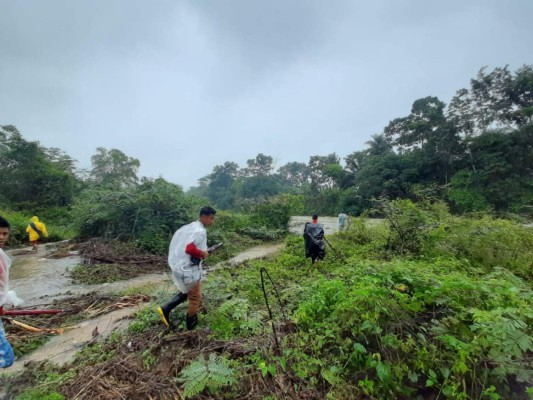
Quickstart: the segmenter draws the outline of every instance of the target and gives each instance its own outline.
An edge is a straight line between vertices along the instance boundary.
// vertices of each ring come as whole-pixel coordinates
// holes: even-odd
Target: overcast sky
[[[533,64],[533,0],[459,0],[433,1],[423,0],[339,1],[241,0],[149,1],[115,0],[0,0],[0,125],[15,124],[27,140],[37,140],[45,147],[58,147],[77,160],[79,168],[87,168],[97,147],[116,148],[141,161],[140,176],[161,177],[187,188],[228,160],[243,166],[260,152],[273,157],[277,167],[293,161],[308,162],[310,156],[336,153],[341,157],[364,148],[372,134],[380,133],[390,120],[407,115],[414,100],[431,95],[447,103],[459,88],[467,87],[482,65],[491,69],[508,65],[513,71],[525,64]]]

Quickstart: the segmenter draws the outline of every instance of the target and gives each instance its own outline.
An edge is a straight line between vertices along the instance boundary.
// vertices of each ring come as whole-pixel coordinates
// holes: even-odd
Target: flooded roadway
[[[168,273],[154,274],[148,274],[124,281],[94,285],[79,285],[73,284],[69,276],[69,271],[82,262],[81,257],[74,253],[65,258],[55,259],[44,258],[55,251],[55,244],[40,247],[39,252],[34,253],[25,249],[12,250],[8,252],[13,260],[13,264],[10,270],[10,287],[26,302],[20,307],[48,304],[58,298],[78,295],[94,291],[109,293],[150,283],[160,284],[169,288],[173,287]],[[99,338],[103,338],[117,328],[123,329],[130,321],[122,319],[138,310],[137,307],[123,310],[118,310],[91,320],[84,321],[68,330],[63,335],[55,336],[42,347],[34,352],[19,359],[7,372],[14,373],[23,370],[26,361],[50,360],[58,364],[72,361],[74,354],[89,341],[94,340],[92,334],[95,328],[100,333]],[[220,266],[234,266],[250,259],[261,258],[279,252],[283,247],[282,243],[256,246],[220,264]],[[291,217],[289,229],[292,233],[302,234],[305,223],[311,219],[305,216]],[[326,234],[338,232],[337,217],[319,217],[319,222],[323,224]],[[211,269],[217,269],[218,265]]]
[[[72,283],[68,272],[83,261],[74,251],[68,257],[56,259],[45,258],[55,251],[57,244],[40,245],[38,253],[30,252],[30,248],[7,251],[14,262],[10,270],[10,288],[16,291],[19,297],[24,300],[23,306],[30,306],[51,303],[55,298],[83,294],[93,291],[108,292],[125,289],[130,286],[161,282],[168,277],[168,273],[154,274],[148,274],[125,281],[92,285],[80,285]],[[225,264],[234,265],[240,264],[246,260],[264,257],[277,252],[284,246],[280,244],[269,244],[255,247],[244,252],[225,262]],[[310,221],[310,216],[293,216],[289,223],[289,229],[292,233],[299,234],[303,233],[305,222]],[[338,217],[319,217],[319,223],[323,224],[326,235],[336,233],[338,229]]]
[[[74,251],[68,257],[56,259],[45,258],[55,251],[57,244],[40,245],[38,253],[31,252],[30,248],[7,251],[14,262],[10,270],[10,288],[15,291],[24,301],[23,307],[50,303],[56,298],[82,294],[93,291],[104,292],[111,292],[124,289],[128,287],[165,281],[170,276],[167,272],[159,274],[148,274],[124,281],[92,285],[81,285],[72,283],[68,272],[83,261]],[[261,258],[282,250],[283,244],[268,244],[251,248],[224,262],[227,265],[236,265],[250,259]],[[295,234],[302,234],[306,222],[311,220],[309,216],[295,216],[290,219],[288,229]],[[324,225],[326,236],[338,232],[338,217],[319,217],[318,222]]]
[[[15,290],[18,296],[24,300],[23,306],[30,306],[44,303],[48,303],[52,300],[46,300],[47,297],[53,297],[71,291],[78,291],[84,286],[72,284],[68,271],[72,269],[81,262],[80,257],[76,254],[64,258],[54,259],[44,258],[56,250],[56,244],[50,244],[46,245],[41,245],[37,253],[31,251],[30,248],[7,251],[13,262],[9,272],[10,286],[10,290]]]

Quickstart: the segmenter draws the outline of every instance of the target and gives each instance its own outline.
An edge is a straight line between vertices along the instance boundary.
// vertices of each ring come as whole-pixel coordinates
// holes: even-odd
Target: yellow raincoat
[[[41,231],[44,237],[48,237],[48,233],[46,227],[44,223],[40,222],[38,217],[34,215],[31,219],[31,220],[37,229]],[[26,229],[26,231],[29,235],[29,242],[34,241],[39,239],[40,237],[38,233],[30,226],[32,225],[28,225]]]

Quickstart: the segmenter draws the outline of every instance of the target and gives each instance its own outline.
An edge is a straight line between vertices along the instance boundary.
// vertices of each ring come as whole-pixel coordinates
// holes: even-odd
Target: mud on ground
[[[108,294],[98,294],[94,292],[78,296],[54,301],[50,304],[43,307],[26,307],[30,310],[42,309],[47,310],[56,309],[62,312],[51,315],[13,316],[3,317],[7,337],[14,349],[17,356],[19,357],[34,350],[52,334],[49,330],[65,329],[79,322],[122,308],[133,307],[150,300],[148,295],[140,295],[123,296]],[[39,332],[29,331],[11,322],[15,321],[43,330]]]
[[[270,375],[263,376],[249,361],[248,356],[258,352],[265,354],[272,350],[272,337],[267,335],[250,339],[227,341],[213,339],[207,330],[199,330],[187,332],[170,332],[157,325],[141,333],[129,335],[124,341],[106,341],[102,344],[92,344],[95,348],[92,357],[90,348],[69,366],[54,369],[45,363],[31,365],[20,375],[9,380],[9,396],[20,394],[23,388],[35,385],[37,381],[36,376],[52,372],[73,376],[57,389],[67,399],[88,400],[135,399],[174,399],[183,398],[177,378],[182,370],[199,357],[207,359],[210,353],[214,353],[249,365],[242,368],[238,377],[238,384],[231,387],[221,388],[215,396],[205,391],[193,398],[198,399],[230,398],[235,399],[262,399],[268,396],[287,399],[320,399],[325,397],[323,393],[301,390],[306,386],[304,381],[293,374],[279,370],[274,377]]]

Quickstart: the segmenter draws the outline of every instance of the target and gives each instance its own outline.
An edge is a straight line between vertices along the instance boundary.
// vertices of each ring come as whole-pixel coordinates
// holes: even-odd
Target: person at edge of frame
[[[3,248],[9,237],[10,233],[10,224],[6,219],[0,216],[0,308],[7,304],[16,306],[22,303],[22,300],[17,296],[15,292],[9,289],[9,269],[11,266],[11,260],[3,250]],[[6,368],[11,366],[14,361],[14,353],[12,348],[6,337],[4,327],[0,317],[0,368]]]

